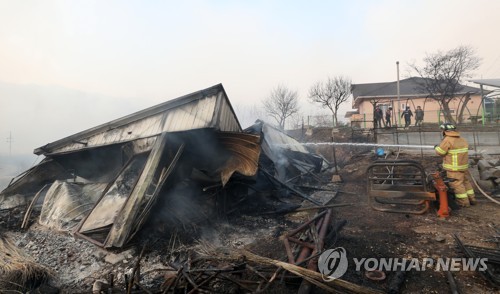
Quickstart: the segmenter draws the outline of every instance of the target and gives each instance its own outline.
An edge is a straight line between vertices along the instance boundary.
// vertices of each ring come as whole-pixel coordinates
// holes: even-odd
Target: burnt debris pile
[[[16,258],[15,263],[26,269],[11,287],[1,283],[3,288],[22,292],[39,286],[50,280],[64,289],[94,290],[94,293],[134,293],[145,291],[203,293],[208,291],[224,293],[243,292],[265,292],[277,278],[295,284],[298,276],[313,284],[329,288],[311,270],[325,244],[343,225],[335,227],[330,202],[336,194],[335,187],[320,174],[331,167],[325,158],[314,154],[283,132],[260,120],[246,130],[242,129],[222,85],[216,86],[187,95],[86,130],[35,149],[35,154],[45,156],[41,162],[18,176],[0,193],[0,209],[2,224],[11,229],[16,228],[19,240],[14,244],[2,236],[0,245],[9,249]],[[272,236],[272,242],[283,242],[285,250],[275,259],[259,259],[249,252],[236,251],[264,236]],[[278,240],[291,222],[282,216],[290,212],[302,212],[303,218],[312,218],[292,234]],[[3,263],[0,268],[3,276],[16,275],[20,269]],[[17,247],[22,247],[35,258],[24,258]],[[219,252],[221,248],[229,248],[231,252]]]

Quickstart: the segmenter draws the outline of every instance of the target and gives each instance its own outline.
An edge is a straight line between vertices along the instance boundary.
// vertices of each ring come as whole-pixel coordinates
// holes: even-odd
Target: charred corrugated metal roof
[[[217,184],[224,187],[236,171],[241,177],[252,177],[257,173],[260,153],[260,137],[243,132],[222,85],[218,85],[193,93],[135,113],[62,139],[35,150],[36,154],[43,154],[48,157],[38,166],[26,172],[0,194],[5,199],[21,193],[27,197],[35,193],[44,199],[41,223],[52,228],[70,231],[103,247],[121,247],[133,238],[148,219],[151,211],[158,199],[184,197],[173,192],[177,186],[195,183]]]
[[[164,132],[172,132],[206,128],[213,128],[221,131],[240,132],[241,127],[221,83],[209,88],[192,93],[140,111],[67,137],[38,148],[34,150],[35,155],[43,155],[72,152],[78,150],[126,142],[158,135]]]

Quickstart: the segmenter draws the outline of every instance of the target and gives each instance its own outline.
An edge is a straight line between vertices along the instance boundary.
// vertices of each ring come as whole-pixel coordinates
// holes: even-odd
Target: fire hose
[[[478,184],[475,178],[467,171],[472,179],[472,180],[477,188],[481,193],[484,196],[488,199],[495,203],[500,205],[500,202],[494,199],[483,190],[481,188]]]

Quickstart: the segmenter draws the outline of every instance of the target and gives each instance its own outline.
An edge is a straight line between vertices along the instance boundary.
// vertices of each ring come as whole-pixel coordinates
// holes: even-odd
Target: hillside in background
[[[18,155],[0,155],[0,190],[3,190],[8,185],[12,178],[16,176],[30,168],[35,162],[39,162],[42,158],[37,158],[37,156],[32,154],[22,154]]]

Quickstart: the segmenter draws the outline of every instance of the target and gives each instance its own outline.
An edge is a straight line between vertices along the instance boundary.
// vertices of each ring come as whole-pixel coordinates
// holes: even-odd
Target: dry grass
[[[194,248],[194,252],[195,252],[200,256],[204,257],[211,256],[217,256],[217,247],[208,241],[200,239],[201,240],[197,240],[196,245]]]
[[[45,283],[54,276],[52,271],[43,265],[38,264],[16,247],[9,237],[9,236],[2,232],[0,232],[0,293],[18,293],[38,287],[41,284]]]

